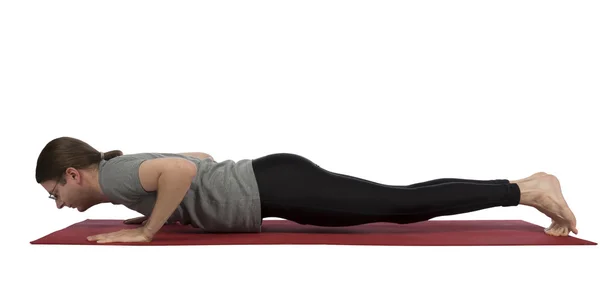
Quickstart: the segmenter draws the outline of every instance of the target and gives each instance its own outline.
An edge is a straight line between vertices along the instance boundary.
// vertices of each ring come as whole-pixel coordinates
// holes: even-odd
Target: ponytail
[[[115,150],[104,153],[101,153],[101,158],[104,160],[109,160],[116,157],[123,155],[123,151],[122,153],[120,150]]]
[[[66,169],[70,167],[78,169],[83,169],[96,166],[103,160],[109,160],[124,154],[119,150],[114,150],[104,153],[98,151],[85,142],[76,138],[66,137],[60,137],[49,142],[42,150],[38,158],[36,168],[36,181],[39,183],[49,180],[56,180],[61,179]]]

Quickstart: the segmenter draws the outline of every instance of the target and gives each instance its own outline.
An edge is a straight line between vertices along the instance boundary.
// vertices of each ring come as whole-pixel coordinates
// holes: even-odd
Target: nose
[[[58,209],[60,209],[64,206],[64,202],[60,201],[62,200],[57,199],[56,201],[56,205]]]

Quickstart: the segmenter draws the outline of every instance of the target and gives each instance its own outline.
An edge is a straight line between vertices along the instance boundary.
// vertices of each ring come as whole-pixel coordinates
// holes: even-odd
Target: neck
[[[97,201],[97,203],[100,203],[109,202],[109,200],[106,196],[102,191],[99,183],[99,179],[98,170],[96,169],[92,169],[87,171],[86,182],[86,184],[90,190],[91,190],[94,195],[94,197]]]

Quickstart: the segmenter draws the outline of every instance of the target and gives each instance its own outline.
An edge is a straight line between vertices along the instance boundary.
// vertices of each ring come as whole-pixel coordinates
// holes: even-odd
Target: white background
[[[599,246],[476,247],[261,246],[138,247],[32,246],[29,241],[87,218],[126,218],[138,215],[120,206],[99,205],[84,213],[57,209],[34,179],[36,157],[48,141],[60,136],[76,136],[103,152],[118,149],[126,153],[199,151],[211,154],[217,160],[255,158],[277,152],[299,153],[328,170],[389,184],[408,184],[441,177],[488,179],[518,179],[542,170],[558,176],[565,196],[577,217],[580,238],[600,242],[596,208],[598,197],[598,106],[600,70],[600,7],[596,1],[209,1],[24,1],[3,1],[0,5],[0,91],[2,98],[2,264],[2,285],[23,285],[27,282],[57,285],[182,285],[394,285],[536,285],[598,285],[592,271],[598,271]],[[550,220],[530,207],[493,208],[441,219],[521,219],[546,227]]]

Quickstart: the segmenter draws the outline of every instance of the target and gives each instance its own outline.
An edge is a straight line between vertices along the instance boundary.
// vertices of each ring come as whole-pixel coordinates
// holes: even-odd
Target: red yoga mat
[[[52,233],[31,242],[31,244],[107,245],[225,245],[288,244],[367,245],[402,246],[465,246],[532,245],[597,245],[597,243],[573,237],[556,237],[545,234],[542,227],[520,220],[433,220],[409,224],[376,223],[347,227],[325,227],[302,225],[287,220],[263,220],[262,233],[228,233],[210,234],[202,233],[190,226],[174,225],[165,225],[150,243],[113,243],[103,244],[87,241],[86,236],[102,233],[117,231],[124,228],[135,228],[139,225],[125,225],[122,220],[92,220],[88,219]]]

